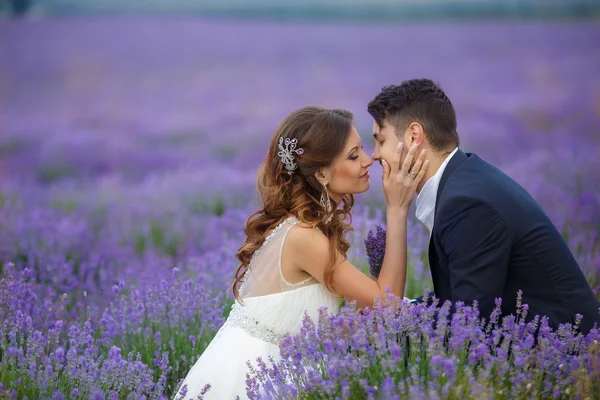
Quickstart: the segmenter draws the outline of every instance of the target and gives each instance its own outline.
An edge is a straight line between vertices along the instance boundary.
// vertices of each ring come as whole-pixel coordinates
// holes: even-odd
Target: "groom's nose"
[[[373,153],[371,157],[374,163],[375,161],[379,162],[381,165],[381,159],[379,153],[377,149],[374,149]]]

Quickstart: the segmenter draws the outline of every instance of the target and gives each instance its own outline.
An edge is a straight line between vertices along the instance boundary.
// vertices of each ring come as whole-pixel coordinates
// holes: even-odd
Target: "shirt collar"
[[[434,221],[434,209],[435,211],[437,193],[440,182],[445,169],[450,160],[458,150],[457,146],[445,159],[436,173],[427,181],[418,195],[416,201],[416,210],[415,214],[417,219],[423,223],[428,229],[430,233],[433,229]]]

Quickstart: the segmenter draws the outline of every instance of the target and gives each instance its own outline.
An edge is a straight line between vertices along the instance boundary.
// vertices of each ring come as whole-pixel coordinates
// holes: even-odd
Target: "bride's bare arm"
[[[406,279],[407,252],[406,247],[406,214],[400,213],[396,214],[388,212],[388,218],[396,220],[388,225],[385,256],[379,278],[375,280],[366,275],[346,259],[338,251],[333,277],[333,287],[336,293],[348,301],[356,301],[360,308],[372,306],[376,297],[384,295],[386,287],[390,287],[392,293],[403,298]],[[285,245],[285,253],[289,260],[293,260],[294,266],[307,272],[323,284],[324,281],[324,273],[330,259],[329,244],[327,237],[317,230],[297,225],[289,232]]]

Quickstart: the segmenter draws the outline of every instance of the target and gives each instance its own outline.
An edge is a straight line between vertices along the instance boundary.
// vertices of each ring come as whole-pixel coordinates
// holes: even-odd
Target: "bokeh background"
[[[75,321],[107,313],[124,322],[111,339],[144,322],[114,303],[125,286],[140,291],[170,285],[173,269],[186,278],[225,315],[231,298],[227,291],[237,264],[234,254],[242,240],[242,225],[249,213],[256,208],[255,176],[275,127],[291,110],[307,105],[347,108],[355,114],[357,128],[368,151],[374,147],[366,105],[383,86],[423,76],[439,82],[457,108],[462,150],[478,153],[525,186],[542,205],[566,238],[592,286],[600,293],[600,22],[600,2],[589,0],[424,0],[243,1],[239,0],[0,0],[0,275],[7,275],[9,261],[27,273],[42,313],[37,322],[42,326],[54,318]],[[357,197],[350,260],[368,269],[363,242],[368,231],[384,221],[379,165],[373,166],[371,191]],[[431,286],[426,257],[427,233],[412,219],[410,239],[411,272],[407,295],[415,297]],[[197,293],[181,300],[177,322],[147,312],[144,317],[174,325],[197,318],[209,303]]]

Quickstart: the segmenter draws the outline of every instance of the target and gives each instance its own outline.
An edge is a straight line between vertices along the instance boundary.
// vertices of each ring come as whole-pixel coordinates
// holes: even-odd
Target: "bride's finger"
[[[413,177],[411,178],[416,178],[416,177],[420,171],[421,168],[425,159],[426,150],[424,148],[419,154],[414,164],[409,172],[409,176]]]
[[[418,173],[414,180],[415,184],[417,184],[423,179],[426,172],[428,168],[429,164],[429,160],[425,160],[422,167]]]
[[[400,170],[401,162],[401,158],[403,151],[403,147],[404,145],[401,141],[397,146],[392,158],[392,165],[390,166],[392,171],[396,172]]]
[[[413,144],[408,152],[400,170],[400,172],[403,177],[407,175],[408,175],[418,146],[415,144]]]
[[[388,163],[384,160],[381,161],[383,169],[382,180],[384,181],[389,177],[390,171],[390,167]]]

